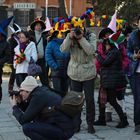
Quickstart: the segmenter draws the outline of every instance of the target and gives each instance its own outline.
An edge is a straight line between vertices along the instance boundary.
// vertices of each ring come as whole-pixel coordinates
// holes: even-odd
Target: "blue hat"
[[[7,33],[4,31],[10,23],[13,18],[13,16],[12,16],[8,18],[3,20],[4,21],[0,22],[0,32],[3,36],[7,37]]]

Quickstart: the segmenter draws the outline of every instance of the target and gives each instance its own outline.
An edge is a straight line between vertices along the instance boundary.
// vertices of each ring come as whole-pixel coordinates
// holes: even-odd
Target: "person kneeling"
[[[59,95],[52,91],[47,87],[43,86],[39,87],[35,78],[31,76],[27,76],[25,80],[21,83],[19,94],[20,98],[16,95],[17,96],[14,95],[10,97],[10,101],[13,106],[13,114],[17,120],[22,126],[23,131],[25,135],[29,137],[32,140],[67,140],[71,137],[72,137],[74,133],[74,129],[72,119],[65,115],[65,114],[58,110],[52,108],[59,106],[61,103],[61,98]],[[46,111],[46,107],[48,111]]]

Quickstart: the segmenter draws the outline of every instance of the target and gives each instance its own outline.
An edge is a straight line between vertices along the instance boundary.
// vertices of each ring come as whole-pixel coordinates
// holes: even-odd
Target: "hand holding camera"
[[[9,91],[10,99],[10,101],[13,106],[16,105],[18,104],[16,103],[21,103],[22,102],[22,98],[19,91]]]
[[[75,28],[71,30],[70,34],[70,38],[73,39],[79,40],[80,39],[83,37],[83,30],[78,26],[76,27]]]
[[[136,59],[140,59],[140,50],[139,49],[135,49],[134,51],[134,55],[133,58]]]

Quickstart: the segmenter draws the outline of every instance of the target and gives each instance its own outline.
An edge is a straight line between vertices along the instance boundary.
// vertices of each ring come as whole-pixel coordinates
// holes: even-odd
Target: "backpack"
[[[67,93],[63,98],[60,105],[59,106],[45,107],[43,109],[40,113],[40,118],[43,120],[45,120],[53,115],[53,113],[55,113],[57,111],[63,112],[66,115],[71,118],[73,118],[77,115],[82,111],[82,109],[84,102],[85,97],[83,93],[81,92],[79,92],[71,91]],[[57,91],[53,89],[50,88],[50,90],[55,92],[56,94],[57,92]]]
[[[84,102],[85,97],[83,93],[81,92],[80,92],[71,91],[67,93],[64,97],[61,102],[60,108],[59,109],[68,116],[72,118],[79,114],[82,110],[82,109]]]

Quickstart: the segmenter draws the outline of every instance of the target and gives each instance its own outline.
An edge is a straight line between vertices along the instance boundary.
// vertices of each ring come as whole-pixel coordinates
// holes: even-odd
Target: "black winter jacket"
[[[61,97],[59,95],[52,91],[48,88],[44,86],[40,87],[38,87],[33,90],[30,94],[29,98],[28,99],[29,103],[25,112],[21,111],[21,110],[17,105],[13,106],[13,114],[21,125],[28,123],[32,121],[42,121],[47,122],[49,123],[57,126],[63,130],[72,130],[73,128],[73,124],[71,119],[61,112],[60,111],[56,111],[49,117],[45,120],[41,120],[40,117],[40,115],[43,109],[46,107],[50,108],[51,107],[55,106],[59,106],[61,102]]]
[[[121,54],[119,50],[115,47],[113,48],[108,50],[105,58],[101,58],[103,57],[100,55],[97,56],[97,60],[100,62],[101,66],[101,86],[105,88],[114,88],[114,89],[118,88],[122,88],[126,86],[126,81],[124,73],[122,69]]]
[[[10,50],[8,42],[5,40],[1,41],[0,42],[0,68],[2,68],[4,64],[5,63],[9,61],[10,59]]]

